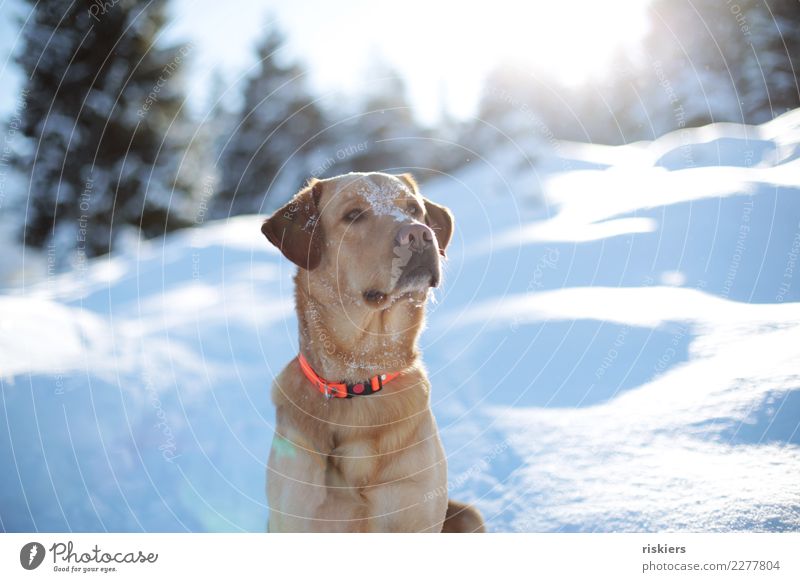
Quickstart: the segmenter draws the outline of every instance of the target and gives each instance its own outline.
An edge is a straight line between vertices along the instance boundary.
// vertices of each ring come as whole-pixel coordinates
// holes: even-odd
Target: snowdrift
[[[422,346],[434,388],[433,404],[449,459],[451,496],[478,504],[493,531],[800,531],[800,196],[800,113],[799,109],[757,128],[722,124],[668,134],[657,141],[614,147],[563,142],[529,165],[512,144],[491,159],[473,161],[457,173],[422,184],[425,195],[452,208],[457,222],[443,286],[431,304]],[[6,290],[0,298],[0,464],[0,529],[11,531],[264,531],[267,513],[263,483],[274,418],[269,399],[270,380],[297,352],[290,266],[263,240],[258,216],[244,216],[191,229],[93,262],[84,268]]]

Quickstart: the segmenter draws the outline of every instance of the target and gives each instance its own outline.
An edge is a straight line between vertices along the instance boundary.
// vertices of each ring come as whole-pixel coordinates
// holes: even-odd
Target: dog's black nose
[[[396,243],[403,246],[412,245],[422,249],[434,240],[434,232],[427,226],[420,223],[403,225],[398,231],[395,238]]]

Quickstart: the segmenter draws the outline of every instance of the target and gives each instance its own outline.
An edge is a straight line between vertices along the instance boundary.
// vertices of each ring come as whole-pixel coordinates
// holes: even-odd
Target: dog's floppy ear
[[[453,215],[449,209],[441,205],[435,203],[423,197],[426,209],[426,223],[435,233],[438,243],[440,253],[444,258],[446,255],[445,250],[452,238],[454,223]]]
[[[295,195],[289,202],[264,221],[261,230],[268,240],[280,250],[284,256],[303,269],[312,270],[318,266],[321,260],[323,236],[319,219],[318,205],[322,191],[322,182],[315,180]]]
[[[442,256],[446,256],[445,251],[451,240],[453,232],[454,223],[454,219],[450,210],[423,197],[426,211],[425,222],[435,233],[439,247],[439,251]],[[408,173],[397,176],[414,192],[419,193],[418,187],[413,175]]]

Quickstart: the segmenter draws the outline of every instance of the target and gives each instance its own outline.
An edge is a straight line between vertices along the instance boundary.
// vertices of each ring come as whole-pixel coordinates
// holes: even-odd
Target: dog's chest
[[[394,424],[394,430],[332,431],[331,440],[319,441],[290,428],[282,429],[287,438],[276,437],[270,458],[270,473],[269,488],[272,531],[422,531],[439,523],[444,515],[446,496],[430,492],[446,491],[446,461],[430,415],[422,415],[416,422]],[[290,450],[284,441],[294,444]]]
[[[354,439],[336,446],[328,457],[328,466],[329,478],[341,481],[340,485],[347,485],[351,487],[362,487],[375,481],[380,468],[380,461],[382,456],[376,449],[376,444],[372,439]]]

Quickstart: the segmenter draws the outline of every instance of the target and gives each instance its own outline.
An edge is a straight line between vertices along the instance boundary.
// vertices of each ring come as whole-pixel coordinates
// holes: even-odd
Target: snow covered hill
[[[422,184],[425,195],[452,208],[458,223],[443,286],[431,306],[422,345],[434,387],[433,404],[449,458],[451,496],[478,504],[493,531],[667,531],[800,530],[800,113],[798,109],[759,127],[717,125],[669,134],[654,142],[615,147],[561,142],[530,166],[514,144],[453,174]],[[248,216],[207,224],[93,263],[83,269],[6,290],[0,298],[0,465],[0,529],[63,531],[261,531],[266,523],[265,466],[274,420],[268,392],[272,376],[297,352],[289,265],[259,234],[260,217]]]

